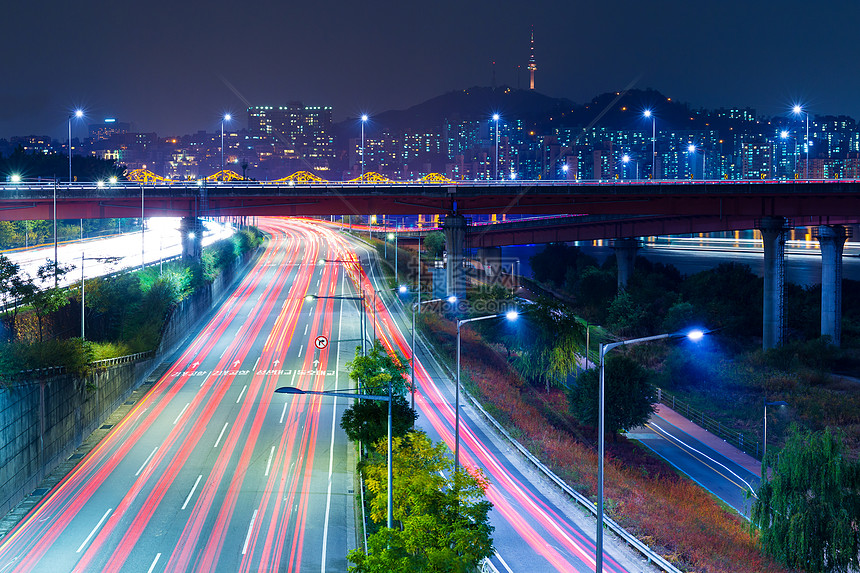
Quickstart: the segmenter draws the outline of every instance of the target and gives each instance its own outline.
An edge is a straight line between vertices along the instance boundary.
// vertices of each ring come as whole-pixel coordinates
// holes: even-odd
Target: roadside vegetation
[[[6,309],[0,316],[0,379],[8,378],[18,371],[63,366],[69,371],[83,377],[92,361],[154,350],[158,346],[164,324],[173,308],[197,289],[209,283],[241,254],[257,247],[263,239],[257,229],[246,229],[205,249],[199,262],[172,261],[163,265],[163,269],[154,267],[86,280],[86,340],[80,339],[81,295],[80,281],[68,287],[54,287],[54,261],[46,260],[34,278],[26,275],[4,255],[0,255],[0,301]],[[75,265],[59,264],[56,272],[61,276],[74,271]]]

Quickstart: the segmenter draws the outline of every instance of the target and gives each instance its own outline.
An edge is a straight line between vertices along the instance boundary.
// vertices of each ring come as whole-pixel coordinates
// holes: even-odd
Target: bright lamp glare
[[[111,178],[110,176],[109,182],[112,184],[116,184],[118,179],[117,178],[116,176],[112,176]]]
[[[494,121],[498,121],[500,118],[499,114],[493,114],[492,118]]]
[[[103,188],[104,186],[104,182],[100,180],[98,181],[97,182],[97,187],[99,188]]]
[[[224,116],[224,120],[227,121],[231,121],[232,117],[231,114],[225,114]]]
[[[785,130],[784,130],[780,132],[780,136],[783,140],[784,139],[788,138],[789,132]]]
[[[701,330],[696,329],[691,331],[687,333],[687,337],[691,340],[694,341],[698,341],[702,339],[705,333]]]
[[[407,291],[407,287],[404,285],[400,285],[398,289],[401,294],[405,294]]]
[[[21,176],[18,174],[15,174],[11,175],[11,182],[15,183],[19,183],[21,180]]]
[[[312,295],[308,295],[305,297],[305,301],[310,302],[314,300],[314,296]]]
[[[652,114],[651,110],[645,110],[643,113],[644,117],[649,118],[650,118]]]
[[[389,233],[388,232],[387,237],[389,240],[393,240],[395,236],[394,233]]]
[[[317,264],[319,265],[323,265],[325,263],[325,259],[322,258],[318,260]]]
[[[74,114],[76,118],[80,118],[84,115],[82,110],[78,109],[79,110],[76,110]]]
[[[695,145],[692,145],[692,144],[688,146],[688,151],[691,153],[696,151],[696,149]]]
[[[628,163],[630,160],[630,156],[626,154],[622,157],[622,161],[625,163]]]
[[[514,310],[513,310],[506,312],[505,317],[509,320],[516,320],[518,317],[518,311]]]
[[[362,114],[361,119],[362,122],[366,122],[369,119],[367,114]]]
[[[453,295],[451,295],[446,299],[448,303],[453,304],[457,302],[457,297]]]
[[[801,106],[800,105],[796,105],[794,106],[793,106],[792,110],[794,114],[798,114],[802,113],[803,110]]]

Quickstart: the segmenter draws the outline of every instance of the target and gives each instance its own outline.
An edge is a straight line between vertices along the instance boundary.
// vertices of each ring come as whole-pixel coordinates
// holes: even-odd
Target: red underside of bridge
[[[139,186],[125,185],[118,188],[58,187],[56,206],[58,219],[141,217],[141,189],[145,217],[230,216],[398,215],[461,213],[465,215],[500,214],[623,216],[609,220],[550,220],[531,228],[497,227],[471,233],[470,242],[477,246],[617,237],[659,235],[754,228],[756,220],[769,216],[789,217],[794,225],[814,225],[840,222],[851,223],[860,212],[860,182],[851,181],[823,182],[736,182],[546,185],[386,185],[279,187],[220,184],[201,190],[190,187]],[[0,220],[52,220],[54,207],[53,186],[8,188],[0,189]]]

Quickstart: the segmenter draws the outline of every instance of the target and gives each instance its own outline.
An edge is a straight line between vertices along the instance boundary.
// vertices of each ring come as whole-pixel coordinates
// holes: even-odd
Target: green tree
[[[485,498],[487,483],[481,472],[465,470],[455,473],[448,449],[443,443],[434,444],[423,432],[412,432],[403,437],[395,438],[392,443],[394,488],[393,492],[395,528],[382,528],[368,538],[368,554],[358,549],[349,553],[349,560],[356,565],[349,570],[358,573],[419,572],[438,573],[475,571],[480,561],[493,553],[492,532],[488,514],[492,506]],[[370,516],[376,523],[384,523],[387,515],[387,496],[386,439],[376,443],[376,455],[362,467],[369,494]]]
[[[423,242],[424,248],[430,258],[436,259],[441,257],[446,245],[445,237],[444,233],[438,231],[427,234]]]
[[[548,392],[551,384],[563,386],[571,374],[575,373],[579,365],[579,357],[585,353],[585,327],[563,303],[550,299],[542,299],[530,306],[519,322],[519,345],[520,351],[514,361],[515,367],[528,379],[544,384]]]
[[[356,348],[356,357],[347,366],[350,379],[358,385],[362,394],[377,395],[387,395],[389,382],[392,390],[392,436],[403,435],[413,426],[418,414],[407,404],[404,394],[411,388],[405,377],[406,362],[403,357],[389,355],[378,339],[371,347],[366,356],[362,356],[360,348]],[[356,400],[343,412],[341,426],[351,440],[371,444],[387,436],[387,424],[388,406],[387,402],[375,400]]]
[[[605,430],[614,436],[618,433],[645,424],[654,411],[653,405],[656,400],[656,390],[650,379],[650,373],[634,360],[624,355],[608,355],[605,364],[604,398],[605,402]],[[575,388],[568,394],[569,407],[572,414],[582,422],[596,428],[598,424],[599,404],[599,368],[592,368],[579,375]]]
[[[40,289],[36,288],[27,290],[24,302],[32,306],[38,317],[39,331],[39,342],[43,341],[43,326],[44,318],[55,312],[69,303],[68,293],[66,289],[56,286],[47,286]],[[62,265],[48,258],[45,263],[38,268],[37,275],[42,284],[53,284],[54,277],[61,278],[74,269],[74,265]]]
[[[775,463],[771,477],[764,470],[762,482],[752,507],[751,527],[760,531],[763,550],[787,566],[814,573],[856,571],[860,564],[860,531],[857,526],[860,521],[860,468],[857,463],[845,459],[842,435],[828,429],[816,432],[800,431],[795,426],[779,456],[771,449],[762,467]]]

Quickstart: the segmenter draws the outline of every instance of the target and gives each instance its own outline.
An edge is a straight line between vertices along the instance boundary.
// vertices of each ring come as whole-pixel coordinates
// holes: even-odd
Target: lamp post
[[[391,382],[389,379],[388,386],[388,395],[384,396],[360,394],[357,390],[341,391],[322,391],[304,390],[294,387],[280,387],[275,390],[276,393],[291,394],[307,394],[327,396],[344,397],[352,399],[364,399],[388,402],[388,410],[387,433],[388,439],[387,452],[387,526],[389,529],[393,528],[393,491],[392,486],[393,478],[392,455],[392,391]]]
[[[471,322],[501,317],[505,317],[509,320],[516,320],[519,314],[516,310],[512,310],[505,313],[496,314],[459,320],[457,322],[457,335],[456,358],[457,365],[456,372],[455,407],[455,473],[459,472],[459,407],[461,360],[461,325]]]
[[[783,407],[788,406],[788,403],[784,401],[778,401],[768,402],[766,398],[763,401],[764,405],[763,428],[763,440],[762,461],[763,465],[766,464],[767,433],[767,410],[768,406],[778,406]]]
[[[68,122],[69,140],[68,138],[69,164],[69,183],[72,184],[72,119],[74,118],[79,119],[83,117],[83,111],[80,109],[76,109],[74,113],[69,116]]]
[[[421,294],[419,282],[419,288],[416,293],[419,297],[417,302],[413,303],[412,308],[412,325],[410,353],[411,357],[411,407],[414,411],[415,379],[415,336],[416,328],[415,321],[416,311],[420,313],[420,309],[421,305],[437,302],[446,301],[452,304],[458,300],[453,295],[447,298],[439,298],[423,301],[420,298]],[[401,285],[398,291],[402,294],[407,292],[406,287]]]
[[[805,165],[805,179],[809,179],[809,148],[810,144],[809,139],[809,115],[808,111],[804,110],[801,105],[795,105],[792,110],[795,115],[805,114],[806,131],[805,140],[805,152],[806,156]]]
[[[604,391],[605,377],[605,355],[613,349],[619,346],[629,345],[669,338],[688,338],[694,341],[698,341],[704,336],[705,332],[701,330],[693,330],[686,333],[670,333],[640,338],[625,340],[607,344],[601,343],[599,347],[599,396],[598,405],[599,409],[598,420],[598,519],[596,535],[596,547],[595,570],[598,573],[603,573],[603,536],[604,514],[604,467],[605,395]]]
[[[651,178],[654,179],[656,178],[656,119],[650,109],[647,109],[643,112],[643,116],[648,119],[651,119],[652,127],[652,167]]]
[[[691,172],[692,170],[691,176],[694,180],[694,173],[695,155],[697,151],[696,145],[691,143],[688,147],[688,151],[691,156]],[[702,176],[702,180],[705,180],[705,163],[706,157],[704,148],[702,148],[703,159]]]
[[[224,169],[224,121],[230,122],[232,118],[230,114],[225,114],[222,119],[221,124],[221,171],[225,170]]]
[[[386,235],[388,240],[394,240],[395,244],[394,248],[395,256],[395,281],[397,281],[398,275],[398,254],[397,250],[398,240],[396,219],[395,222],[394,232],[390,232]]]
[[[498,178],[499,156],[499,121],[500,117],[499,114],[493,114],[492,118],[495,123],[495,150],[494,173],[494,179],[497,180]]]
[[[365,341],[366,337],[365,300],[365,295],[363,289],[360,296],[338,295],[318,295],[310,294],[306,295],[305,300],[310,301],[317,299],[351,300],[360,301],[361,307],[360,323],[361,333],[361,340],[362,356],[366,356]]]
[[[793,166],[792,169],[793,173],[796,174],[796,142],[796,138],[791,138],[795,140],[794,144],[795,150],[792,151]],[[785,140],[789,139],[791,137],[788,130],[782,130],[779,135],[780,139]]]
[[[364,157],[365,145],[365,125],[369,118],[367,114],[362,114],[361,119],[361,147],[360,151],[361,173],[362,180],[365,172],[365,161]]]

